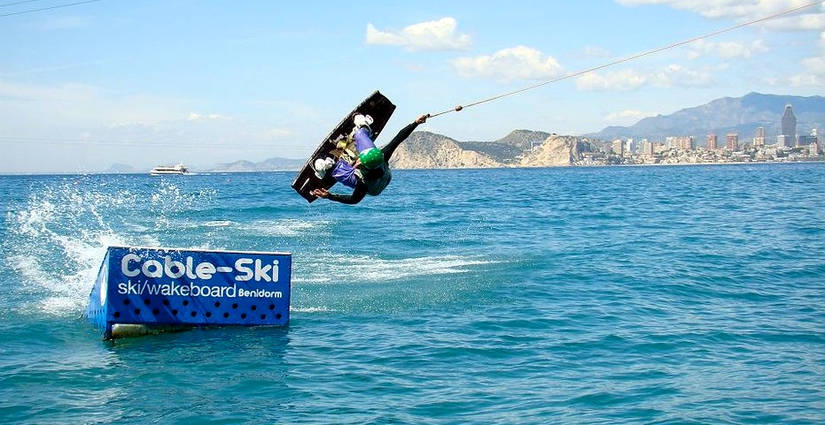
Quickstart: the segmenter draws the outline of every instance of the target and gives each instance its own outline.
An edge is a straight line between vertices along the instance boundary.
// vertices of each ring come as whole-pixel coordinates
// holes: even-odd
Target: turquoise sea
[[[799,164],[416,171],[396,171],[388,191],[357,206],[305,201],[290,189],[293,173],[227,174],[158,177],[119,175],[0,176],[0,423],[49,424],[232,424],[236,423],[389,424],[665,424],[825,424],[825,163]],[[106,342],[80,317],[107,245],[123,245],[293,252],[292,322],[288,328],[227,328],[188,331]]]

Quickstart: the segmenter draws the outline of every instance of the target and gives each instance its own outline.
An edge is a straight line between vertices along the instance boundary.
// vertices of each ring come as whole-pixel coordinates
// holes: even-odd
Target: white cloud
[[[263,134],[263,139],[271,141],[280,140],[284,140],[286,137],[293,136],[294,133],[291,130],[279,128],[273,128],[266,130]]]
[[[187,118],[188,121],[200,121],[221,120],[230,120],[233,118],[217,114],[202,114],[191,112]]]
[[[125,93],[77,83],[66,83],[51,85],[36,85],[0,79],[0,128],[8,129],[10,133],[18,132],[25,128],[63,127],[68,128],[108,126],[112,123],[123,122],[150,122],[168,119],[172,116],[183,117],[187,116],[186,110],[191,108],[187,100],[143,94]],[[42,125],[44,120],[48,120],[49,126]]]
[[[806,70],[813,73],[825,75],[825,57],[819,56],[821,57],[813,57],[802,60],[802,64]]]
[[[660,87],[689,86],[706,86],[712,82],[712,77],[709,70],[695,70],[676,64],[672,64],[661,70],[644,73],[630,69],[602,73],[592,72],[577,78],[576,84],[578,89],[588,91],[630,91],[646,85]]]
[[[79,84],[69,83],[52,86],[40,86],[22,83],[16,83],[0,80],[0,97],[10,99],[26,101],[50,101],[73,100],[83,100],[99,96],[99,90],[89,86]]]
[[[30,76],[34,74],[47,73],[72,69],[96,66],[107,62],[103,60],[91,60],[89,61],[51,65],[34,68],[19,69],[19,70],[11,72],[0,73],[0,79],[16,78],[22,76]]]
[[[808,74],[797,74],[789,78],[789,83],[794,87],[822,87],[825,83],[825,79],[822,75]]]
[[[758,80],[762,83],[769,86],[776,86],[780,84],[781,84],[781,79],[777,77],[773,76],[763,76]]]
[[[708,18],[732,18],[744,21],[754,20],[791,9],[809,4],[810,0],[614,0],[619,4],[627,6],[654,5],[666,5],[678,10],[685,10],[696,13]],[[780,30],[812,30],[825,29],[825,8],[821,6],[808,8],[798,13],[774,19],[761,25]]]
[[[825,51],[819,56],[806,58],[801,61],[801,64],[804,70],[803,72],[790,77],[788,82],[795,87],[814,87],[821,88],[825,83]]]
[[[601,47],[589,45],[582,48],[580,54],[585,57],[594,58],[606,58],[611,56],[611,53],[607,50]]]
[[[0,172],[33,170],[42,171],[67,171],[100,170],[115,162],[143,167],[165,162],[183,161],[190,165],[206,165],[238,159],[261,160],[271,156],[301,157],[307,154],[306,136],[294,130],[309,120],[290,102],[249,110],[238,116],[198,112],[204,108],[191,100],[128,92],[75,83],[53,84],[28,84],[0,78],[0,127],[2,131],[4,152],[11,159],[0,167]],[[272,111],[285,111],[281,115]]]
[[[491,55],[485,55],[474,57],[463,57],[453,60],[452,64],[460,76],[468,78],[478,77],[498,79],[506,81],[528,79],[543,79],[559,77],[563,72],[563,68],[554,57],[545,55],[539,50],[524,46],[516,46],[516,47],[499,50]]]
[[[143,94],[123,94],[87,85],[71,83],[55,85],[36,85],[0,80],[0,127],[8,135],[23,134],[48,136],[58,134],[78,134],[84,131],[105,140],[158,140],[157,134],[170,135],[169,140],[227,140],[236,137],[252,141],[268,141],[289,135],[289,130],[273,129],[265,123],[253,123],[243,118],[239,119],[215,113],[184,112],[194,110],[192,102],[186,100],[160,97]]]
[[[820,50],[818,56],[809,57],[801,60],[800,63],[802,69],[801,73],[792,76],[787,80],[790,85],[796,87],[808,87],[820,89],[825,83],[825,31],[820,34]]]
[[[87,28],[90,24],[90,19],[86,17],[70,16],[59,16],[47,19],[35,24],[38,29],[50,31],[53,30],[70,30]]]
[[[662,70],[654,74],[651,79],[654,84],[662,87],[685,86],[706,86],[712,82],[712,77],[709,71],[705,70],[697,70],[686,68],[677,64],[672,64]]]
[[[809,13],[807,14],[795,15],[780,18],[766,22],[764,25],[769,28],[778,30],[795,31],[822,30],[825,29],[825,13]]]
[[[655,113],[646,112],[635,110],[623,110],[625,111],[614,112],[609,114],[604,117],[604,122],[611,124],[625,124],[634,123],[643,118],[656,115]]]
[[[763,18],[795,8],[802,7],[811,4],[810,0],[613,0],[624,6],[664,5],[675,9],[689,11],[708,18],[727,18],[742,22]],[[796,12],[758,24],[763,28],[785,31],[818,31],[821,48],[825,51],[825,4],[821,3]],[[689,59],[695,59],[706,54],[715,54],[725,59],[748,58],[770,50],[760,39],[748,45],[735,42],[722,42],[700,41],[690,45],[691,49],[687,55]],[[810,57],[800,62],[802,72],[793,76],[780,78],[762,77],[764,84],[774,85],[789,84],[796,87],[821,87],[825,81],[825,54],[820,53],[820,56]],[[683,76],[700,84],[710,78],[706,73],[692,74],[688,72],[682,72]],[[673,80],[666,75],[659,80]]]
[[[608,90],[627,91],[640,87],[648,82],[649,77],[630,69],[622,69],[622,70],[603,73],[591,72],[578,77],[576,81],[577,89],[589,91],[604,91]]]
[[[457,33],[457,21],[451,17],[446,17],[439,20],[423,22],[408,26],[399,31],[382,31],[375,28],[371,23],[367,25],[366,34],[366,43],[374,45],[385,45],[400,46],[410,51],[431,50],[459,50],[467,47],[472,43],[469,35]]]
[[[747,59],[752,57],[757,54],[767,52],[771,49],[761,40],[756,40],[747,45],[737,42],[718,42],[699,40],[690,44],[691,50],[688,55],[689,58],[694,59],[706,54],[714,54],[726,59]]]

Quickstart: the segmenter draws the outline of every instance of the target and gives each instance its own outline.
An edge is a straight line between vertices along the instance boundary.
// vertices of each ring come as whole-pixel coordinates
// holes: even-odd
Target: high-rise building
[[[621,139],[617,139],[612,142],[612,147],[613,153],[620,156],[624,156],[624,143]]]
[[[754,147],[761,147],[765,145],[765,128],[763,127],[759,127],[756,129],[756,133],[753,142]]]
[[[708,134],[706,138],[706,146],[708,150],[716,150],[717,148],[717,138],[716,134]]]
[[[666,138],[666,148],[677,148],[683,150],[691,150],[695,148],[694,140],[692,136],[670,136]]]
[[[633,138],[628,138],[625,142],[625,151],[629,154],[636,152],[637,148],[636,142],[635,142]]]
[[[817,156],[819,152],[819,143],[815,141],[807,146],[808,148],[808,155],[813,156]]]
[[[797,146],[807,146],[818,142],[817,130],[812,128],[810,135],[798,135],[798,141]]]
[[[695,146],[694,140],[692,136],[678,136],[676,140],[678,148],[684,150],[694,150]]]
[[[652,156],[654,155],[654,147],[653,143],[645,139],[642,142],[643,155]]]
[[[803,147],[807,148],[807,152],[809,156],[817,156],[819,153],[821,145],[817,133],[817,129],[813,128],[809,135],[798,135],[798,142],[797,146]]]
[[[787,104],[781,122],[781,133],[784,137],[784,143],[786,147],[796,146],[796,132],[797,120],[792,109],[792,105]]]
[[[735,151],[738,150],[738,134],[736,133],[729,133],[726,137],[726,149],[731,151]]]

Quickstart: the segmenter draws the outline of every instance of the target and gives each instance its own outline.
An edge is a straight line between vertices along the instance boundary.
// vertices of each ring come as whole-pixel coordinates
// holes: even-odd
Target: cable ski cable
[[[0,4],[0,7],[6,7],[21,4],[35,2],[41,0],[19,0],[21,1],[17,1],[9,3]]]
[[[591,68],[570,73],[560,77],[516,90],[473,102],[465,105],[459,105],[454,108],[427,115],[431,118],[453,112],[457,112],[469,107],[493,101],[561,81],[606,68],[631,61],[660,52],[732,31],[794,13],[795,12],[825,3],[823,0],[814,2],[768,16],[719,30],[667,45],[642,52]]]
[[[56,9],[85,4],[101,1],[102,0],[87,0],[83,1],[47,7],[37,9],[33,9],[16,12],[4,14],[0,14],[0,17],[5,17],[25,14]],[[23,1],[11,4],[17,4],[24,3]],[[10,3],[6,5],[11,5]]]

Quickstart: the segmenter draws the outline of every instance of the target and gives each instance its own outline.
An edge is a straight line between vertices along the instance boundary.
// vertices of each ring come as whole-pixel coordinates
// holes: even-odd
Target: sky
[[[96,172],[119,163],[146,170],[156,165],[183,163],[196,170],[239,160],[260,161],[274,157],[304,159],[355,105],[378,89],[398,106],[384,133],[391,135],[423,113],[432,113],[546,81],[645,51],[807,4],[813,0],[718,0],[442,1],[275,2],[271,1],[100,0],[60,8],[77,0],[0,0],[0,173]],[[418,128],[465,141],[488,141],[500,138],[517,128],[576,135],[596,132],[609,125],[630,125],[642,118],[699,105],[721,97],[737,97],[752,92],[809,96],[825,94],[825,8],[821,3],[799,13],[746,28],[436,118]]]

